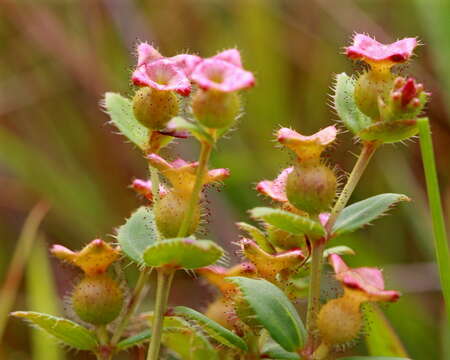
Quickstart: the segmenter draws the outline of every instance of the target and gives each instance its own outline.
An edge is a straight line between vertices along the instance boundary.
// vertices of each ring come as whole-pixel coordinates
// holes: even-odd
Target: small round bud
[[[220,128],[224,128],[232,125],[239,113],[240,109],[240,100],[239,95],[235,92],[221,92],[212,90],[208,91],[200,90],[194,96],[192,105],[193,111],[196,117],[201,124],[209,128],[219,129]]]
[[[179,106],[177,96],[171,91],[160,91],[147,86],[146,86],[139,89],[135,94],[133,98],[133,111],[136,118],[142,125],[152,130],[160,130],[165,128],[169,120],[176,116],[179,111]]]
[[[84,321],[96,325],[108,324],[117,318],[122,308],[124,297],[123,291],[119,283],[106,274],[95,276],[88,276],[83,278],[76,286],[71,297],[73,309],[78,316]]]
[[[361,112],[373,119],[377,120],[380,118],[379,107],[379,97],[384,101],[388,98],[389,94],[392,89],[394,82],[394,75],[388,71],[384,72],[374,71],[368,71],[361,75],[356,82],[354,94],[356,103]]]
[[[340,298],[331,300],[322,307],[318,315],[317,324],[322,340],[326,343],[332,345],[339,345],[347,343],[351,341],[359,336],[362,323],[362,318],[360,310],[360,301],[353,301],[351,297],[344,296]]]
[[[189,205],[189,194],[185,195],[175,191],[172,191],[158,201],[154,207],[154,212],[156,224],[159,231],[164,238],[173,238],[177,237],[180,228]],[[200,220],[200,207],[197,205],[194,211],[194,215],[186,236],[193,234],[197,228]]]
[[[289,175],[287,181],[286,188],[286,192],[289,202],[297,208],[311,214],[318,214],[329,209],[336,194],[337,181],[334,172],[324,164],[308,165],[297,164]]]

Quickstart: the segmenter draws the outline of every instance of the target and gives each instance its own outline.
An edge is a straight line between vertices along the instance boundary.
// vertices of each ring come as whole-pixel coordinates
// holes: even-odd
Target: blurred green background
[[[257,196],[253,186],[261,179],[272,178],[289,163],[288,154],[274,146],[273,131],[281,125],[290,126],[305,134],[310,134],[335,121],[337,117],[328,104],[334,74],[344,71],[349,73],[362,70],[341,54],[354,31],[374,35],[379,41],[388,42],[407,36],[418,36],[424,46],[418,48],[413,62],[399,70],[403,74],[414,74],[433,95],[429,108],[445,209],[450,210],[450,3],[446,0],[303,0],[0,0],[0,280],[4,277],[25,218],[32,207],[43,198],[53,207],[43,223],[41,240],[76,248],[96,237],[107,239],[141,201],[128,187],[132,178],[145,176],[146,165],[140,153],[115,132],[99,104],[105,90],[131,95],[130,74],[135,62],[134,47],[139,40],[152,42],[168,57],[187,49],[206,57],[228,47],[240,48],[246,68],[256,73],[257,86],[245,94],[245,113],[237,129],[221,142],[213,158],[214,166],[230,168],[232,175],[221,192],[212,191],[207,197],[211,214],[204,232],[230,250],[231,261],[235,261],[233,242],[239,237],[234,221],[247,220],[246,209],[267,202]],[[348,260],[352,265],[383,266],[389,288],[399,288],[404,294],[400,301],[384,309],[414,360],[450,359],[450,337],[443,328],[442,301],[435,267],[429,217],[427,212],[421,163],[417,140],[402,145],[386,146],[376,155],[352,201],[383,192],[402,192],[415,200],[395,210],[393,215],[342,241],[357,250],[358,256]],[[41,246],[32,251],[32,271],[28,271],[13,308],[63,311],[63,303],[55,300],[64,298],[77,272],[50,259],[52,269],[48,270]],[[0,359],[62,359],[61,355],[30,340],[30,330],[16,319],[11,319],[0,343]],[[201,308],[207,305],[211,293],[203,288],[192,291],[193,278],[181,273],[171,301]],[[338,144],[328,155],[342,175],[352,168],[358,148],[350,134],[342,131]],[[170,148],[170,153],[194,160],[198,151],[195,141],[187,141]],[[68,355],[67,359],[91,359],[81,352]],[[128,274],[132,282],[134,269],[130,267]],[[359,349],[363,352],[364,344],[360,340]],[[51,289],[55,283],[58,295]]]

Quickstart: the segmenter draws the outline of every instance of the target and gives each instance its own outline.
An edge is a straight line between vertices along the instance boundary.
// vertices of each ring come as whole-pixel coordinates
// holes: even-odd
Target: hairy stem
[[[334,224],[337,218],[346,205],[370,160],[378,146],[378,144],[371,142],[365,143],[356,163],[341,193],[332,210],[329,218],[325,226],[328,234],[326,238],[318,239],[313,243],[313,247],[311,259],[310,280],[310,284],[308,298],[307,321],[307,326],[309,338],[309,344],[310,348],[314,348],[314,335],[316,328],[316,321],[318,313],[320,309],[320,299],[321,281],[323,257],[323,253],[325,245],[329,238]]]
[[[189,205],[178,233],[178,237],[184,237],[187,233],[192,221],[194,214],[195,208],[199,200],[204,180],[205,174],[207,170],[208,161],[211,154],[212,146],[210,143],[202,142],[201,151],[199,161],[199,165],[196,174],[196,178],[192,192],[190,200]]]
[[[436,255],[440,276],[442,291],[446,307],[447,319],[449,325],[450,323],[450,256],[445,226],[445,222],[442,207],[436,168],[430,127],[429,122],[427,118],[423,118],[418,120],[420,143],[425,175],[428,197],[432,218]]]
[[[111,340],[111,345],[116,345],[127,326],[131,317],[133,316],[143,297],[144,293],[144,289],[149,277],[150,272],[151,272],[150,268],[144,268],[140,273],[135,287],[132,295],[127,305],[126,311],[119,324],[115,330],[114,334]]]
[[[160,198],[159,189],[159,179],[158,170],[152,166],[150,166],[150,176],[151,178],[152,192],[154,204],[158,202]]]
[[[157,287],[156,300],[152,325],[152,335],[148,353],[147,360],[158,360],[162,335],[164,314],[166,310],[168,299],[172,281],[174,276],[175,271],[168,271],[164,269],[157,269]]]

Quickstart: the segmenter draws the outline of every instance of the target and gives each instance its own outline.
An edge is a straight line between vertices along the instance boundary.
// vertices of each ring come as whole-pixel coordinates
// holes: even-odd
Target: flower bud
[[[286,192],[289,202],[297,208],[305,211],[311,214],[318,214],[329,209],[336,194],[337,181],[334,172],[324,164],[310,165],[300,163],[295,166],[293,171],[288,176],[286,186]]]
[[[384,103],[388,97],[393,86],[395,77],[390,71],[389,69],[382,68],[382,71],[375,70],[371,70],[364,73],[357,79],[355,86],[355,91],[354,93],[355,101],[359,109],[366,115],[373,119],[380,120],[380,115],[379,106],[380,102]]]
[[[344,296],[339,298],[331,300],[322,307],[318,315],[317,324],[323,342],[330,345],[339,345],[347,343],[351,341],[359,336],[362,323],[362,318],[360,310],[360,301],[354,301],[352,297]]]
[[[86,276],[77,284],[71,296],[72,306],[76,314],[84,321],[96,325],[102,325],[107,324],[115,320],[121,311],[124,299],[124,294],[119,284],[106,273],[98,276]]]
[[[165,128],[169,120],[176,116],[179,111],[179,106],[177,96],[171,91],[162,91],[146,86],[139,89],[135,94],[133,98],[133,111],[136,118],[142,125],[152,130],[160,130]]]
[[[175,191],[170,191],[165,197],[161,198],[159,202],[156,203],[153,209],[158,230],[164,238],[173,238],[177,237],[180,228],[189,205],[189,194],[185,194]],[[200,208],[198,204],[194,212],[194,216],[187,233],[184,235],[188,236],[194,233],[196,230],[200,221]]]
[[[240,108],[240,100],[239,95],[235,92],[223,92],[211,90],[208,91],[200,90],[194,96],[192,105],[193,111],[196,117],[201,124],[209,128],[219,129],[220,128],[225,128],[231,126],[239,114]]]

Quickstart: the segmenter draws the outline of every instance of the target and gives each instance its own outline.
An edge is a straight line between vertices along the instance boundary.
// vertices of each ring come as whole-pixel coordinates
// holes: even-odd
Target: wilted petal
[[[152,183],[150,180],[134,179],[131,186],[138,194],[145,196],[144,197],[151,202],[153,201],[154,195],[153,197],[152,187]],[[164,197],[167,193],[167,191],[165,187],[161,184],[159,186],[159,195],[160,197]]]
[[[181,54],[169,58],[169,61],[170,60],[175,63],[175,65],[189,77],[191,75],[195,68],[202,60],[199,56],[188,54]]]
[[[293,167],[290,167],[283,170],[276,179],[272,181],[268,180],[261,181],[257,185],[256,190],[265,195],[271,198],[276,201],[284,203],[288,201],[286,194],[286,190],[285,189],[288,175],[293,171]]]
[[[384,287],[385,287],[382,273],[379,269],[364,267],[352,269],[348,267],[339,255],[335,254],[331,254],[329,257],[329,261],[335,272],[337,280],[341,282],[345,288],[358,291],[359,295],[367,301],[396,301],[400,296],[399,292],[391,290],[385,290]]]

